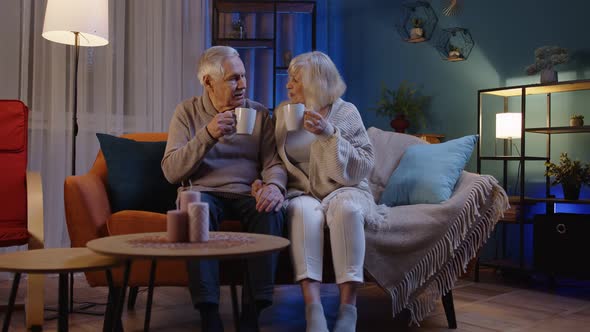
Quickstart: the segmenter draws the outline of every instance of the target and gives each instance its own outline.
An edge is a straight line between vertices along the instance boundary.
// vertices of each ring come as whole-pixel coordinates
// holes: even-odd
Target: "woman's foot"
[[[334,327],[334,332],[352,332],[356,331],[357,311],[355,306],[350,304],[341,304],[340,306],[338,315],[336,323]]]
[[[324,313],[323,308],[321,303],[313,303],[305,305],[305,310],[307,325],[306,332],[328,332],[327,324]]]

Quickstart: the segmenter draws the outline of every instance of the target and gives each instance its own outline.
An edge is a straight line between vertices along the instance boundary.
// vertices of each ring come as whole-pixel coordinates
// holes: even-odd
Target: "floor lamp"
[[[108,4],[109,0],[47,0],[42,36],[46,39],[53,42],[70,45],[74,45],[75,49],[73,93],[72,132],[72,149],[71,174],[76,176],[76,139],[78,132],[77,114],[79,50],[80,46],[91,47],[102,46],[107,45],[109,41],[108,14]],[[70,274],[70,312],[73,312],[73,287],[74,281],[73,274]]]
[[[74,45],[75,49],[73,96],[72,129],[72,159],[71,174],[76,176],[76,137],[78,132],[77,113],[79,48],[82,46],[91,47],[108,45],[108,0],[47,0],[47,5],[45,15],[42,36],[46,39],[58,43],[70,45]]]

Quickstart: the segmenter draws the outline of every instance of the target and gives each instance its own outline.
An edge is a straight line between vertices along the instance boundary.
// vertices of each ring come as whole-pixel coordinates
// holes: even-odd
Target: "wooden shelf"
[[[412,43],[420,43],[426,41],[426,39],[422,37],[418,38],[403,39],[407,42]]]
[[[274,39],[237,39],[225,38],[215,39],[214,45],[219,45],[230,46],[234,48],[259,48],[272,49],[274,46]]]
[[[515,86],[497,89],[484,89],[479,91],[483,94],[493,95],[506,97],[521,96],[523,88],[525,90],[524,94],[526,95],[545,94],[550,93],[567,92],[583,90],[590,90],[590,80],[580,80],[578,81],[568,81],[560,83],[542,84],[536,84]]]
[[[590,124],[585,126],[580,126],[574,127],[570,126],[562,127],[550,127],[530,128],[524,130],[527,132],[539,133],[546,134],[554,134],[577,133],[590,133]]]
[[[317,47],[317,0],[212,0],[212,26],[211,33],[212,45],[221,45],[233,47],[241,53],[245,51],[254,51],[258,56],[246,56],[241,59],[247,69],[251,81],[270,79],[269,68],[272,72],[272,80],[266,84],[254,84],[249,90],[253,98],[265,105],[271,110],[287,97],[284,85],[288,76],[285,58],[290,58],[293,52],[315,51]],[[309,25],[303,33],[293,35],[293,31],[303,25]],[[265,61],[260,63],[258,53],[264,54]],[[243,30],[239,29],[238,18],[243,25]],[[242,40],[238,37],[250,37]],[[260,27],[262,21],[266,22]]]
[[[246,13],[275,13],[274,1],[264,1],[219,1],[216,5],[218,11],[222,13],[231,13],[235,12]],[[315,5],[315,2],[301,1],[276,1],[276,13],[312,13]]]
[[[555,203],[576,204],[590,204],[590,199],[571,200],[567,200],[562,198],[536,198],[526,197],[524,201],[526,202],[524,203]],[[589,217],[590,219],[590,214]]]
[[[526,271],[533,271],[532,266],[529,266],[525,265],[521,270],[521,268],[518,263],[508,259],[494,259],[486,261],[481,260],[479,264],[482,266],[492,267],[497,268],[501,268],[513,270],[521,271],[524,269]]]
[[[425,133],[419,133],[413,135],[429,143],[433,144],[437,144],[441,142],[442,138],[446,137],[445,136],[441,134]]]
[[[466,59],[463,57],[447,57],[446,60],[450,62],[464,61]]]
[[[555,203],[578,204],[590,204],[590,199],[572,200],[568,200],[561,198],[543,198],[531,197],[525,196],[523,200],[523,204],[527,204],[550,203]],[[520,204],[520,200],[519,196],[510,196],[509,201],[511,205]],[[590,219],[590,214],[589,217]]]
[[[503,160],[520,161],[522,157],[518,156],[480,156],[481,161],[482,160]],[[526,156],[522,158],[526,161],[545,161],[549,159],[546,157]]]

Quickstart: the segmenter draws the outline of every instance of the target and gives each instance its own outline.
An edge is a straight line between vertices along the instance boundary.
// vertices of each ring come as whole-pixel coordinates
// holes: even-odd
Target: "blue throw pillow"
[[[398,166],[390,177],[379,203],[391,206],[418,204],[436,204],[446,201],[451,197],[454,187],[471,155],[478,135],[471,135],[438,144],[416,144],[407,148]]]
[[[171,184],[165,179],[161,166],[161,162],[166,145],[166,141],[154,142],[142,142],[99,133],[96,133],[100,146],[105,158],[108,172],[108,192],[112,213],[124,210],[138,210],[164,213],[169,210],[175,209],[176,192],[178,185]]]

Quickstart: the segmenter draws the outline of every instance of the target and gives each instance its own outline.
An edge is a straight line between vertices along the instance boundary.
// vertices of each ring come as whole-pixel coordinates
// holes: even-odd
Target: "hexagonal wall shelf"
[[[438,18],[429,2],[423,1],[415,1],[413,2],[406,2],[402,4],[402,15],[400,20],[396,27],[403,40],[407,42],[416,43],[427,41],[432,37],[438,21]]]
[[[468,29],[457,27],[442,29],[436,45],[436,48],[443,60],[454,62],[457,61],[463,61],[468,58],[474,45],[474,41]]]

